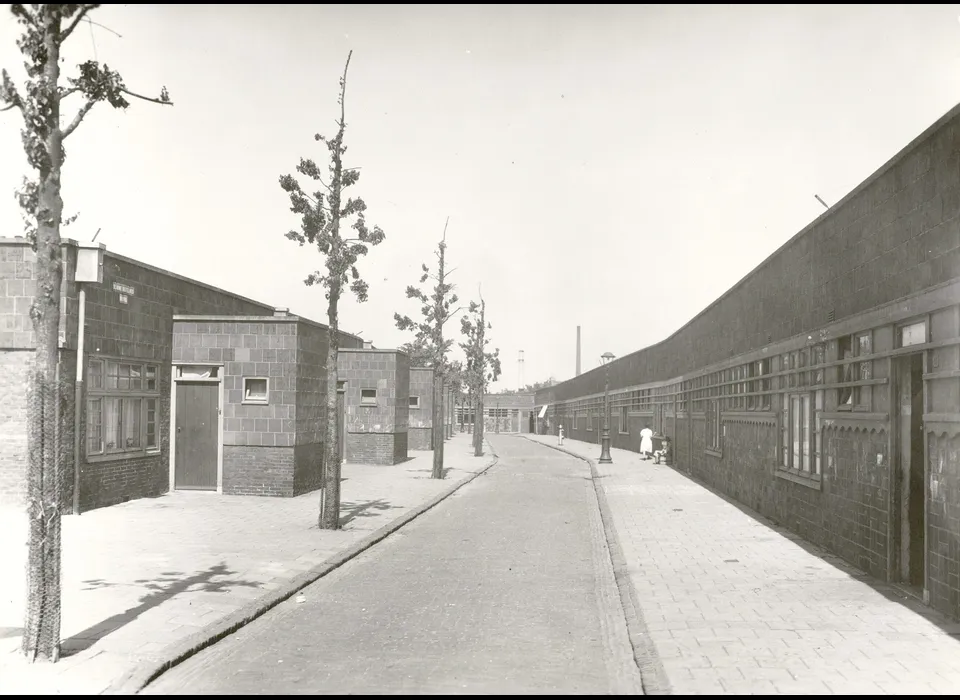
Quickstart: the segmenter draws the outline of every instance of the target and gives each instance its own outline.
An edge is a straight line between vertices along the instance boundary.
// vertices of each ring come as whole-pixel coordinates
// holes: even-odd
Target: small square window
[[[419,409],[420,405],[420,396],[409,396],[409,407],[415,409]]]
[[[925,321],[919,321],[899,328],[898,331],[900,347],[908,347],[914,345],[927,343],[927,330]]]
[[[361,389],[360,405],[365,406],[373,406],[377,405],[377,389]]]
[[[247,403],[264,404],[268,403],[268,378],[245,377],[243,380],[243,403]]]

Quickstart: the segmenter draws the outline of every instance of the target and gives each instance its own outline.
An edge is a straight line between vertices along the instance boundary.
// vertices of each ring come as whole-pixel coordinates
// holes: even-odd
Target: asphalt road
[[[516,436],[489,435],[500,462],[464,488],[393,535],[244,628],[167,672],[141,692],[148,694],[206,694],[509,693],[642,693],[639,678],[631,653],[588,467],[584,462]]]

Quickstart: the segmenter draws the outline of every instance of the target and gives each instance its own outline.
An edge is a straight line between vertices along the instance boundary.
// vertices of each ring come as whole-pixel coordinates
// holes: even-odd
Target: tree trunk
[[[328,306],[328,347],[326,363],[327,388],[326,395],[325,428],[323,468],[324,483],[318,524],[320,528],[334,530],[339,529],[341,466],[341,457],[339,448],[341,427],[337,409],[338,387],[338,359],[339,351],[338,302],[341,290],[332,286]]]
[[[475,450],[475,456],[479,457],[483,455],[483,445],[485,424],[483,399],[484,393],[482,390],[478,392],[478,402],[477,415],[479,419],[475,431],[475,440],[474,444]]]
[[[28,417],[27,511],[29,522],[27,581],[27,605],[21,651],[32,661],[38,658],[55,662],[59,660],[61,611],[61,489],[62,479],[57,418],[58,390],[57,375],[62,267],[59,227],[63,208],[61,196],[62,135],[59,124],[59,100],[57,94],[59,75],[59,10],[54,6],[41,6],[44,17],[44,42],[47,53],[43,88],[51,105],[47,117],[45,147],[49,167],[41,169],[39,175],[36,245],[36,294],[31,310],[36,346],[34,364],[28,382]]]
[[[444,445],[443,424],[443,378],[441,373],[435,368],[434,381],[434,397],[432,422],[433,452],[432,479],[443,479],[443,449]]]

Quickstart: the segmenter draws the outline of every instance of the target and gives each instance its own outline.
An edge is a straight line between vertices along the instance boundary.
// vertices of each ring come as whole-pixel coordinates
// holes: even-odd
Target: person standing
[[[647,427],[640,431],[640,450],[643,459],[648,459],[653,451],[653,442],[652,444],[653,432],[651,428]]]

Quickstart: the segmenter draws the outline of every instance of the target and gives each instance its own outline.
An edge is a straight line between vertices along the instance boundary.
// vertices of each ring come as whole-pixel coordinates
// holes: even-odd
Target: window
[[[900,347],[908,347],[914,345],[927,343],[926,321],[918,321],[898,328],[897,337]]]
[[[361,389],[360,406],[377,406],[377,389],[367,389]]]
[[[158,405],[159,388],[157,365],[97,357],[91,357],[87,363],[86,450],[87,456],[97,456],[159,450]]]
[[[184,379],[216,379],[219,375],[219,367],[215,366],[206,366],[200,365],[196,366],[186,365],[177,366],[177,377]]]
[[[721,450],[720,401],[713,400],[706,402],[705,419],[706,417],[706,446],[709,451],[720,452]]]
[[[861,386],[859,387],[854,387],[854,404],[859,407],[869,410],[871,406],[871,386]],[[869,356],[872,352],[872,332],[857,334],[856,354],[858,357]],[[872,378],[872,361],[868,360],[857,364],[857,370],[856,379],[863,380],[868,380]]]
[[[261,377],[243,377],[243,394],[242,403],[247,404],[268,404],[268,379]]]
[[[624,406],[620,408],[619,423],[619,432],[624,433],[628,432],[628,406]]]
[[[838,360],[852,360],[853,354],[852,342],[850,336],[838,338]],[[842,387],[838,389],[838,406],[842,409],[849,409],[853,404],[853,387]],[[839,382],[849,382],[853,381],[853,365],[850,361],[841,366]]]
[[[420,396],[409,396],[409,407],[412,409],[420,409]]]
[[[872,333],[868,331],[850,336],[846,336],[838,339],[838,359],[847,360],[841,367],[840,382],[855,382],[861,380],[868,380],[872,378],[872,360],[860,362],[854,362],[855,358],[872,354]],[[838,388],[838,407],[842,410],[850,410],[854,407],[870,410],[871,402],[871,386],[851,386]]]
[[[786,469],[817,476],[820,472],[820,460],[819,456],[820,436],[815,428],[816,424],[814,409],[821,410],[823,390],[815,392],[794,393],[784,397],[781,421],[781,466]]]

